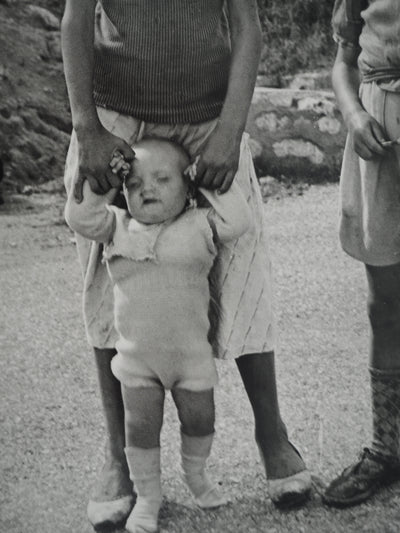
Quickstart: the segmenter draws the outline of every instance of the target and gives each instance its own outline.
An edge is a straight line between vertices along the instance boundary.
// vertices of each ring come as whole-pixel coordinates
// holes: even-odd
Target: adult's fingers
[[[133,149],[126,143],[122,144],[124,145],[118,147],[118,151],[120,151],[121,152],[123,157],[127,162],[131,162],[133,161],[135,157],[135,153]]]
[[[354,138],[354,147],[357,154],[362,158],[366,160],[370,160],[371,159],[384,149],[380,145],[376,139],[372,129],[372,125],[368,125],[370,126],[363,130],[355,133]]]
[[[355,142],[354,147],[354,148],[356,152],[361,158],[365,160],[369,160],[373,158],[373,153],[364,142]]]
[[[374,140],[373,146],[373,150],[378,154],[382,156],[383,156],[390,147],[386,147],[382,146],[382,143],[386,140],[383,132],[380,126],[377,122],[373,122],[371,126],[371,129]]]
[[[211,187],[213,189],[219,189],[222,185],[224,182],[227,172],[226,170],[221,170],[215,174],[212,182]]]
[[[119,160],[114,159],[110,162],[109,167],[110,167],[113,174],[118,174],[120,170],[125,166],[123,165],[130,165],[123,159],[117,159]]]
[[[113,168],[121,162],[122,162],[123,164],[124,160],[122,153],[116,150],[115,150],[112,155],[111,162],[110,160],[109,165],[112,169]]]
[[[110,188],[106,174],[100,174],[95,177],[92,175],[88,174],[87,177],[91,190],[96,194],[105,194]]]
[[[79,175],[74,187],[74,193],[73,191],[75,201],[78,203],[81,203],[83,199],[83,185],[85,180],[85,176]]]
[[[111,188],[118,188],[121,184],[121,179],[117,173],[114,173],[114,171],[110,169],[111,170],[107,170],[106,175],[108,184],[107,187],[108,187],[106,192]]]
[[[235,170],[231,170],[226,173],[224,180],[222,184],[217,191],[221,194],[223,194],[229,190],[233,182],[236,172]]]
[[[209,167],[209,169],[208,167],[203,175],[203,176],[199,182],[199,184],[203,187],[207,189],[214,189],[214,179],[216,175],[216,171],[213,169]]]
[[[202,184],[203,180],[204,177],[207,170],[207,166],[204,163],[201,158],[197,157],[196,159],[197,161],[194,166],[195,166],[195,181],[200,184]]]

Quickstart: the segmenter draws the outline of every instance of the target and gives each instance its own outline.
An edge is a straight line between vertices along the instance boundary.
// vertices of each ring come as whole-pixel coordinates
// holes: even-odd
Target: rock
[[[281,189],[281,185],[279,181],[275,178],[271,176],[259,177],[259,182],[262,196],[264,201],[270,197],[279,193]]]
[[[290,120],[287,116],[279,117],[273,111],[268,113],[264,113],[257,117],[256,122],[257,127],[261,129],[265,128],[266,129],[271,132],[274,132],[279,129],[284,129],[290,125]]]
[[[33,187],[28,185],[24,185],[21,190],[21,194],[26,195],[32,195],[34,191]]]
[[[287,87],[294,90],[310,90],[331,89],[331,70],[322,70],[317,72],[308,72],[300,73],[293,75],[283,77],[281,87]]]
[[[256,88],[253,98],[253,102],[257,102],[258,99],[265,102],[265,95],[268,94],[268,101],[270,105],[269,108],[280,107],[291,107],[293,102],[293,91],[285,90],[278,90],[263,88]]]
[[[48,35],[46,40],[47,42],[47,47],[49,55],[49,58],[53,59],[57,61],[61,62],[62,60],[61,41],[60,32],[52,32]]]
[[[32,5],[28,5],[27,10],[28,14],[32,16],[32,21],[40,27],[46,30],[59,30],[60,26],[60,22],[58,18],[46,9],[38,6]]]
[[[258,87],[254,92],[246,128],[250,135],[250,147],[258,174],[270,176],[286,176],[295,181],[317,182],[328,179],[334,181],[338,180],[346,131],[341,115],[337,107],[333,93],[329,91],[318,91],[262,88]]]
[[[265,74],[257,76],[256,82],[256,86],[262,87],[277,88],[281,87],[281,81],[279,76],[277,75],[272,75]]]
[[[38,11],[31,5],[28,9],[16,8],[8,10],[1,6],[0,13],[0,48],[1,52],[0,69],[0,155],[4,165],[4,173],[3,188],[14,190],[19,186],[27,185],[32,186],[49,180],[61,183],[66,153],[71,127],[71,120],[61,61],[59,31],[43,29],[43,26],[54,28],[59,26],[58,19],[48,11]],[[38,23],[32,13],[44,14],[46,24]],[[41,61],[40,57],[46,57],[46,62]]]
[[[285,158],[289,156],[294,156],[300,158],[308,158],[310,162],[316,165],[321,165],[324,160],[324,155],[321,151],[315,144],[308,141],[293,139],[285,139],[281,141],[273,144],[273,149],[277,157],[281,158]]]
[[[334,111],[336,107],[335,102],[332,101],[323,96],[317,95],[316,96],[308,95],[309,96],[300,97],[297,101],[297,106],[300,111],[312,111],[319,114],[329,115],[333,115]]]
[[[340,121],[338,119],[324,116],[318,120],[318,126],[321,132],[327,132],[330,134],[334,135],[340,132],[342,125]]]

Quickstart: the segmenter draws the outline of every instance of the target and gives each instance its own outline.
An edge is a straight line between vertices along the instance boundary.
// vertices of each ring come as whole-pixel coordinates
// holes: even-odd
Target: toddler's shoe
[[[199,496],[195,498],[195,502],[200,508],[205,509],[211,509],[219,507],[228,504],[228,498],[221,493],[217,485],[211,485],[204,493]]]
[[[359,504],[365,501],[369,498],[382,486],[388,485],[400,479],[400,461],[394,462],[365,448],[362,453],[358,462],[348,467],[335,479],[331,483],[325,491],[322,497],[323,501],[329,506],[342,507],[350,506]]]
[[[290,476],[280,479],[268,480],[268,487],[269,495],[272,501],[277,507],[286,508],[298,506],[307,501],[310,495],[312,485],[311,474],[307,469]]]
[[[134,508],[128,518],[126,522],[125,528],[128,533],[156,533],[159,531],[158,524],[158,514],[161,503],[158,499],[153,501],[144,499],[139,497]]]

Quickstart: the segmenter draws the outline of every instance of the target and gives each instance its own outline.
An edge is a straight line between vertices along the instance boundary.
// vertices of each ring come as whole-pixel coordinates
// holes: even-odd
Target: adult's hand
[[[228,128],[224,128],[218,125],[210,136],[206,144],[199,155],[199,159],[197,164],[196,179],[197,184],[207,189],[217,189],[221,194],[225,192],[230,188],[238,168],[240,155],[240,149],[241,135],[234,136]]]
[[[110,163],[115,151],[119,151],[127,163],[131,162],[134,158],[135,154],[131,147],[122,139],[116,136],[101,126],[95,130],[90,130],[77,134],[78,144],[78,156],[79,160],[78,167],[78,178],[74,190],[74,197],[79,204],[83,198],[83,184],[87,179],[93,192],[97,194],[104,194],[112,188],[117,188],[120,184],[120,179],[118,175],[111,170]]]
[[[385,135],[379,123],[370,115],[364,110],[357,110],[348,117],[347,124],[353,139],[354,149],[357,154],[364,160],[369,160],[374,157],[384,155],[388,148],[385,148],[382,144],[385,140]]]

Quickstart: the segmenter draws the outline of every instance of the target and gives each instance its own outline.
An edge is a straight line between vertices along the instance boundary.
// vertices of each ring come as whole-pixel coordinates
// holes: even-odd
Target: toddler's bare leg
[[[177,408],[179,418],[181,425],[181,431],[188,436],[194,436],[198,437],[207,436],[214,433],[215,414],[214,397],[214,391],[211,389],[200,391],[193,391],[181,388],[176,388],[171,391],[173,399]]]
[[[137,494],[137,500],[134,508],[127,520],[125,528],[130,533],[151,533],[157,531],[158,515],[162,500],[161,487],[160,456],[160,434],[163,418],[163,410],[165,393],[163,388],[159,386],[134,388],[122,385],[122,390],[125,412],[126,455],[132,480],[135,486]]]
[[[152,448],[160,446],[160,434],[163,421],[163,415],[165,392],[161,386],[138,387],[127,387],[122,384],[122,392],[125,414],[125,425],[126,447],[135,446],[141,448]]]
[[[172,389],[172,395],[178,411],[178,415],[181,423],[181,450],[183,477],[189,488],[195,497],[196,503],[203,508],[213,508],[227,503],[227,499],[221,494],[216,484],[212,483],[205,472],[206,462],[210,454],[214,433],[215,411],[213,389],[201,391],[192,391],[179,388]]]
[[[97,367],[99,388],[106,428],[105,463],[92,492],[87,511],[89,520],[95,528],[99,528],[116,525],[125,521],[131,510],[134,502],[132,483],[129,478],[129,473],[124,450],[125,443],[124,414],[120,383],[113,375],[110,366],[111,360],[116,352],[112,349],[102,349],[94,348],[95,362]]]

